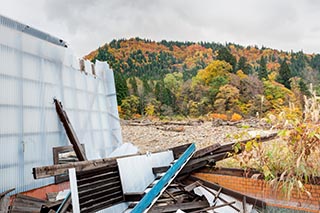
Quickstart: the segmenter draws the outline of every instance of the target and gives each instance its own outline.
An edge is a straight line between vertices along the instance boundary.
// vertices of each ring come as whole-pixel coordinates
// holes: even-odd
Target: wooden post
[[[65,111],[63,109],[61,102],[56,99],[54,99],[54,102],[56,107],[56,111],[59,117],[61,122],[62,122],[69,140],[73,146],[74,149],[79,161],[87,161],[87,157],[86,156],[83,148],[80,143],[72,126]]]

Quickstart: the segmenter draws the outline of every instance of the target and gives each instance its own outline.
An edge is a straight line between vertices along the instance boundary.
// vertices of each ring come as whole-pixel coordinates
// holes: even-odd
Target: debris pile
[[[1,209],[3,205],[9,212],[68,212],[72,211],[77,212],[94,212],[105,209],[112,208],[120,204],[126,204],[122,211],[135,213],[146,212],[202,212],[223,210],[228,209],[228,212],[254,212],[254,208],[265,208],[265,203],[259,200],[199,179],[189,175],[198,170],[209,167],[214,167],[215,163],[230,156],[229,154],[233,152],[235,143],[224,144],[216,143],[197,151],[196,150],[195,144],[187,144],[171,148],[169,153],[164,154],[167,155],[172,153],[172,162],[163,166],[152,166],[149,171],[148,168],[144,168],[144,172],[151,173],[155,178],[143,191],[131,192],[124,191],[123,184],[126,184],[122,178],[119,160],[128,158],[127,163],[134,160],[138,155],[134,155],[94,160],[87,160],[85,153],[75,133],[66,113],[63,109],[61,103],[55,99],[57,113],[66,131],[68,137],[73,146],[77,157],[79,161],[41,167],[33,168],[33,174],[35,179],[44,178],[69,173],[70,188],[70,192],[64,194],[63,199],[57,199],[57,194],[48,194],[49,201],[34,198],[19,194],[14,197],[11,205],[4,195],[9,192],[5,192],[1,194]],[[272,133],[267,135],[259,137],[260,142],[274,138],[276,134]],[[243,145],[252,139],[250,139],[240,142]],[[74,178],[72,175],[72,170],[76,171]],[[146,157],[151,156],[147,152]]]

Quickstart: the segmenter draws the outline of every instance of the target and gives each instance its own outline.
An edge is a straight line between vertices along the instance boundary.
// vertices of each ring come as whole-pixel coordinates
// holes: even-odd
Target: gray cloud
[[[306,52],[313,52],[320,53],[320,43],[318,39],[320,35],[319,11],[320,7],[320,2],[316,0],[284,0],[280,1],[272,0],[267,1],[245,0],[241,1],[233,0],[216,1],[208,0],[201,0],[197,1],[189,0],[137,0],[133,1],[127,0],[70,0],[66,1],[58,0],[28,0],[22,1],[12,0],[5,3],[0,9],[0,13],[28,24],[67,40],[79,56],[86,54],[99,46],[116,38],[128,38],[137,36],[154,40],[169,39],[167,40],[196,41],[235,42],[244,45],[261,45],[290,51],[292,49],[297,51],[302,49]]]

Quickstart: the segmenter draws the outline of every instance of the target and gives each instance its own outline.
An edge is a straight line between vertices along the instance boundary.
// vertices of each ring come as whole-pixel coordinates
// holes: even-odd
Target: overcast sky
[[[113,39],[139,37],[159,41],[163,39],[183,41],[211,41],[223,43],[232,42],[246,46],[255,44],[288,51],[292,50],[297,51],[302,50],[307,53],[320,53],[320,0],[269,0],[265,1],[253,0],[144,0],[1,0],[0,14],[36,28],[58,37],[64,39],[79,57],[84,55]]]

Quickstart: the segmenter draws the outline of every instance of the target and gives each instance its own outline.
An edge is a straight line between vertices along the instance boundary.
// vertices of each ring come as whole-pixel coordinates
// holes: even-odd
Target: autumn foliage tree
[[[237,113],[242,116],[253,116],[257,112],[265,113],[269,110],[274,110],[288,105],[292,101],[297,104],[297,95],[308,94],[306,87],[309,83],[313,83],[316,90],[320,91],[320,86],[316,87],[320,81],[320,54],[306,54],[301,51],[297,52],[287,52],[264,47],[260,49],[256,46],[243,46],[231,43],[221,44],[213,42],[184,42],[163,40],[158,42],[147,39],[133,38],[129,39],[115,39],[87,55],[86,59],[93,60],[107,61],[114,72],[118,103],[121,107],[121,112],[128,118],[137,114],[153,116],[173,116],[177,115],[190,116],[201,116],[210,114]],[[133,97],[138,97],[138,107],[134,104],[137,100]]]

